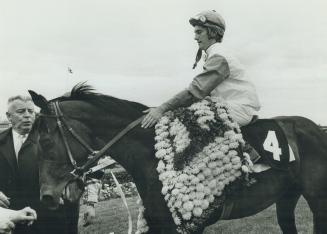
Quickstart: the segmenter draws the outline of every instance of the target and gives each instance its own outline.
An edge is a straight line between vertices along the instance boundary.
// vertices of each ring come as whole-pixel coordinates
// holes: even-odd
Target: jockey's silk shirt
[[[242,126],[248,124],[251,120],[253,116],[260,108],[260,104],[255,87],[246,77],[243,65],[233,56],[229,53],[225,52],[220,48],[219,43],[215,43],[208,48],[204,57],[205,62],[203,66],[203,72],[196,76],[188,88],[189,92],[197,98],[202,99],[208,95],[221,98],[224,101],[229,105],[232,118]]]

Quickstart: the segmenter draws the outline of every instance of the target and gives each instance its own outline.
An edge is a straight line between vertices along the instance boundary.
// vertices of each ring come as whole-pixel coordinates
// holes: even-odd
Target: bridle
[[[54,102],[50,102],[50,110],[52,106],[55,113],[54,115],[42,114],[41,112],[38,116],[46,118],[55,118],[59,131],[64,143],[66,151],[68,155],[70,162],[74,168],[74,170],[70,172],[75,178],[83,178],[82,180],[84,181],[85,174],[89,171],[94,164],[106,153],[109,148],[119,140],[127,133],[139,124],[143,120],[143,115],[139,118],[132,122],[121,131],[112,139],[100,150],[95,150],[77,134],[74,130],[68,123],[66,118],[61,110],[59,104],[59,100]],[[70,147],[68,143],[67,137],[65,133],[64,128],[66,128],[73,137],[75,139],[88,151],[88,160],[82,166],[78,166],[76,161],[73,155]]]

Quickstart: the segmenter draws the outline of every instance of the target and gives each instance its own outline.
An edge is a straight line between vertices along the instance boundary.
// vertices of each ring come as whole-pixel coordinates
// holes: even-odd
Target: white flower
[[[189,188],[185,186],[184,186],[180,188],[180,192],[184,194],[185,193],[189,191]]]
[[[178,209],[182,207],[182,201],[178,200],[174,203],[174,207],[178,208]]]
[[[235,164],[239,164],[241,160],[240,159],[240,158],[236,156],[237,157],[232,157],[231,160],[232,164],[237,165]]]
[[[225,113],[221,113],[223,114],[219,114],[219,117],[223,120],[228,120],[228,115]]]
[[[201,180],[197,177],[194,177],[191,181],[191,183],[195,185],[199,183],[200,181]]]
[[[205,168],[203,171],[203,173],[205,177],[210,177],[208,176],[212,175],[212,172],[210,168]]]
[[[229,158],[230,157],[234,157],[238,155],[237,151],[233,150],[230,150],[228,153]]]
[[[183,183],[179,182],[178,181],[175,185],[175,187],[179,189],[183,187],[184,186]],[[178,177],[178,179],[179,179],[179,178]]]
[[[199,170],[206,168],[206,164],[203,162],[202,162],[197,165],[198,169],[201,169]]]
[[[160,134],[158,134],[161,138],[165,138],[169,136],[169,133],[166,131],[161,132]]]
[[[199,200],[196,199],[194,200],[193,201],[194,206],[201,206],[202,202],[203,201]]]
[[[202,159],[203,164],[204,163],[208,163],[209,161],[209,157],[206,157]]]
[[[242,167],[241,168],[243,172],[248,173],[249,173],[249,169],[246,165],[242,165]]]
[[[162,173],[164,170],[165,169],[165,165],[162,160],[160,160],[157,167],[157,171],[160,173]]]
[[[217,137],[216,139],[215,137],[215,142],[218,144],[222,143],[224,140],[225,139],[221,137]]]
[[[216,176],[220,174],[222,172],[220,168],[216,167],[218,168],[216,168],[212,171],[214,176]]]
[[[192,168],[192,172],[191,170],[192,174],[194,174],[195,175],[199,173],[200,171],[198,167]]]
[[[216,187],[217,183],[216,184],[216,180],[211,180],[208,185],[210,189],[211,187],[212,189]]]
[[[190,200],[189,195],[188,196],[187,194],[183,196],[182,201],[185,202],[189,201]]]
[[[203,199],[205,195],[204,192],[196,192],[195,196],[197,199],[202,200]]]
[[[187,212],[182,215],[182,216],[184,220],[190,220],[192,216],[192,213],[191,212]]]
[[[179,194],[179,189],[175,188],[176,189],[173,189],[171,193],[173,193],[171,194],[175,196]]]
[[[236,177],[232,174],[229,179],[231,183],[232,182],[236,180]]]
[[[174,221],[177,226],[181,224],[181,221],[179,217],[175,216],[174,219]]]
[[[168,186],[163,186],[161,192],[163,195],[166,195],[168,191],[169,187],[168,189]]]
[[[217,161],[216,160],[217,168],[221,168],[223,165],[223,161],[221,160]]]
[[[203,192],[204,190],[204,185],[200,183],[196,185],[196,190],[199,192]]]
[[[238,178],[239,177],[242,175],[241,171],[236,171],[234,175],[234,176]]]
[[[233,167],[231,163],[228,163],[224,165],[224,170],[226,171],[230,171]]]
[[[159,150],[155,153],[155,156],[160,159],[164,157],[166,154],[166,150],[165,149],[161,149]]]
[[[201,181],[203,181],[205,178],[205,176],[201,173],[200,172],[197,176],[197,178]]]
[[[230,162],[230,158],[227,156],[225,156],[222,161],[223,161],[224,164],[226,164]]]
[[[202,210],[204,210],[208,208],[209,206],[209,202],[206,200],[202,200],[201,206]]]
[[[192,211],[194,207],[194,206],[193,202],[189,201],[188,201],[183,204],[183,208],[188,212]]]
[[[202,215],[203,211],[200,207],[195,207],[193,210],[193,215],[196,217],[200,217]]]
[[[225,170],[224,175],[227,180],[231,175],[232,174],[228,171],[226,171]]]
[[[233,167],[234,170],[237,170],[241,168],[241,163],[239,162],[238,164],[234,164]]]
[[[180,174],[178,178],[180,182],[184,182],[188,180],[189,176],[186,174],[181,174],[181,176]]]
[[[159,142],[155,144],[155,149],[157,150],[162,149],[169,148],[169,146],[168,142],[162,141]]]
[[[195,192],[191,192],[189,195],[190,200],[194,200],[196,197],[196,193]]]
[[[214,200],[215,199],[213,195],[209,195],[208,201],[210,202],[208,203],[212,203]],[[221,195],[221,194],[220,193],[220,195]]]
[[[167,171],[172,171],[174,167],[173,166],[172,164],[167,164],[165,168],[166,168]]]
[[[217,163],[215,162],[209,162],[208,165],[209,168],[213,169],[217,167]]]

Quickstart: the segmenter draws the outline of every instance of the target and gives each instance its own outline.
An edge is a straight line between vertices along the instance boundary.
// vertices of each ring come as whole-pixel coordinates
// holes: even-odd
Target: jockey
[[[158,122],[165,112],[181,107],[188,106],[193,103],[201,100],[208,96],[218,97],[229,105],[230,117],[241,126],[249,124],[257,112],[260,108],[260,104],[258,98],[254,85],[245,77],[243,67],[238,60],[228,53],[224,52],[220,45],[224,36],[225,28],[225,21],[215,10],[209,11],[204,11],[191,18],[189,21],[194,28],[194,38],[197,42],[199,47],[193,68],[194,69],[201,58],[204,57],[203,72],[194,77],[188,88],[180,92],[172,98],[158,107],[149,109],[145,111],[146,115],[142,122],[142,127],[147,128],[151,127]],[[204,51],[204,56],[201,55]]]
[[[221,16],[213,10],[202,12],[189,20],[190,24],[194,27],[194,38],[197,42],[199,47],[193,68],[195,68],[202,56],[202,52],[205,52],[203,71],[195,77],[187,89],[180,92],[172,98],[158,107],[146,110],[147,114],[142,123],[142,127],[146,128],[151,127],[162,117],[165,112],[179,107],[186,106],[205,98],[207,96],[215,96],[220,98],[229,105],[230,115],[241,127],[251,122],[253,117],[260,108],[260,104],[258,98],[254,85],[244,77],[244,69],[238,60],[232,56],[224,52],[220,46],[225,30],[225,22]]]

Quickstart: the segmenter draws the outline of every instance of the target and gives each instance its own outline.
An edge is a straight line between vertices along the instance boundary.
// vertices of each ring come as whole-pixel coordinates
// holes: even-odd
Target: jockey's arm
[[[170,110],[173,110],[179,107],[187,106],[206,97],[206,96],[210,95],[211,91],[214,89],[229,76],[230,72],[228,64],[225,58],[218,55],[214,55],[207,60],[203,67],[204,71],[196,76],[191,83],[187,89],[182,91],[169,100],[158,107],[161,112],[163,113]]]
[[[148,114],[143,118],[141,127],[145,128],[152,127],[162,116],[166,112],[177,108],[191,105],[191,104],[204,98],[210,94],[212,90],[216,88],[219,84],[229,77],[230,73],[228,63],[224,57],[217,55],[212,55],[206,62],[203,67],[204,71],[195,77],[187,89],[182,91],[169,100],[158,107],[147,110]]]
[[[214,55],[207,60],[203,67],[203,72],[199,74],[195,77],[191,83],[188,88],[189,92],[195,97],[200,100],[210,95],[213,89],[214,89],[227,78],[229,77],[230,73],[229,67],[227,62],[224,57],[218,55]]]

